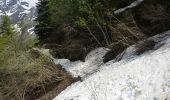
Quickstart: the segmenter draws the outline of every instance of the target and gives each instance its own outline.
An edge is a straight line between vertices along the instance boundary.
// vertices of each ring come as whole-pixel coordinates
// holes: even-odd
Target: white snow
[[[20,0],[21,2],[25,2],[24,1],[29,3],[30,5],[35,7],[37,2],[39,1],[37,0]]]
[[[93,67],[98,68],[98,71],[93,72],[93,74],[89,75],[90,76],[84,78],[82,82],[77,82],[73,84],[66,89],[56,97],[55,96],[54,100],[170,100],[170,31],[162,35],[158,35],[154,37],[150,38],[150,40],[154,40],[158,42],[159,43],[155,46],[156,50],[149,51],[145,53],[140,56],[132,56],[135,48],[130,47],[126,50],[122,60],[118,62],[115,62],[111,61],[105,64],[101,63],[101,56],[107,52],[107,49],[104,53],[103,51],[105,51],[101,49],[92,51],[86,58],[86,62],[82,62],[77,65],[77,63],[75,63],[75,67],[73,63],[72,62],[70,67],[66,66],[64,67],[67,69],[71,71],[72,67],[74,69],[73,74],[75,70],[80,71],[80,69],[86,71],[84,72],[89,72],[94,69],[93,68]],[[70,63],[69,61],[65,60],[62,65],[65,65],[65,62]],[[98,51],[100,52],[95,53],[93,52]],[[133,59],[129,59],[132,57]],[[98,57],[94,57],[97,56],[98,54]]]
[[[23,15],[31,13],[31,8],[35,7],[35,6],[38,1],[36,0],[19,0],[16,2],[18,3],[11,6],[9,6],[9,10],[5,11],[0,10],[0,15],[6,15],[11,16],[19,11],[20,9],[17,8],[20,6],[24,9],[26,9],[24,11],[20,11],[20,13],[19,17],[22,17]],[[12,2],[14,1],[12,0],[6,0],[6,2],[3,2],[1,1],[0,3],[3,7],[4,3],[6,4],[4,5],[7,5],[11,3]],[[20,3],[25,1],[27,3],[29,4],[22,4]]]
[[[16,24],[13,26],[15,31],[20,34],[21,34],[21,29],[18,24]]]
[[[9,0],[6,0],[6,3],[7,5],[11,3],[13,1]]]
[[[143,2],[145,0],[137,0],[135,1],[129,5],[123,8],[117,9],[119,10],[114,11],[114,14],[117,14],[122,12],[128,9],[133,8],[137,6]]]
[[[34,28],[36,27],[32,27],[28,29],[27,32],[31,34],[34,34]]]
[[[0,16],[6,15],[10,16],[17,12],[18,11],[11,12],[13,11],[5,11],[7,12],[0,11]]]
[[[28,14],[32,12],[30,10],[26,10],[20,13],[21,15],[24,14]]]
[[[71,62],[70,60],[66,59],[54,59],[55,64],[59,64],[63,66],[63,68],[64,68],[69,72],[75,77],[81,76],[82,77],[86,77],[93,73],[98,69],[100,68],[100,67],[103,63],[103,59],[102,57],[110,50],[106,48],[99,48],[97,49],[96,49],[92,51],[86,56],[85,61],[86,62],[79,61]]]

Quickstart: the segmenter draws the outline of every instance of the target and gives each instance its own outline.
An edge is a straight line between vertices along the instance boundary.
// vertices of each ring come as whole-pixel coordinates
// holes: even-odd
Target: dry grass
[[[126,15],[126,18],[124,18],[124,20],[122,21],[115,17],[114,16],[115,21],[114,24],[108,26],[111,31],[111,43],[108,45],[113,46],[119,44],[124,44],[122,45],[128,46],[136,43],[136,41],[139,41],[144,39],[145,38],[146,38],[145,34],[143,33],[137,25],[132,15],[130,14]]]
[[[111,49],[111,51],[106,54],[104,58],[104,62],[106,62],[112,59],[116,58],[116,56],[117,56],[121,53],[128,47],[133,44],[136,44],[138,40],[139,41],[140,41],[146,38],[145,34],[143,34],[143,33],[138,27],[132,15],[133,14],[128,13],[126,14],[121,16],[126,16],[121,19],[116,18],[118,17],[113,16],[113,21],[108,22],[109,24],[107,25],[110,33],[110,38],[104,42],[108,44],[103,45],[106,47]]]
[[[126,16],[125,14],[122,20],[121,20],[115,17],[115,16],[113,17],[115,20],[109,24],[108,25],[109,29],[111,33],[111,35],[110,40],[106,40],[110,42],[105,46],[111,49],[111,51],[107,53],[104,57],[104,62],[106,62],[115,58],[121,53],[128,47],[131,45],[135,44],[139,41],[143,40],[147,37],[145,35],[140,29],[137,25],[132,15],[133,14],[128,13]]]
[[[60,67],[55,65],[50,62],[50,60],[43,56],[41,56],[38,58],[32,59],[30,56],[29,52],[20,51],[11,57],[9,58],[4,67],[0,69],[1,72],[0,89],[1,87],[0,91],[3,96],[4,100],[24,100],[31,97],[28,96],[37,96],[37,98],[40,94],[44,94],[40,92],[46,92],[46,90],[42,91],[43,85],[54,83],[56,84],[63,80],[62,77],[62,72]],[[36,91],[36,88],[40,88],[38,89]],[[33,93],[30,92],[35,92],[35,94]],[[39,92],[37,91],[40,90]]]
[[[0,54],[1,58],[0,59],[3,63],[0,64],[0,76],[1,74],[0,81],[0,100],[33,100],[37,99],[48,92],[54,87],[58,85],[60,82],[64,80],[65,76],[69,74],[64,71],[63,70],[61,66],[53,64],[52,60],[38,52],[33,52],[24,44],[20,45],[17,40],[16,38],[10,37],[10,41],[4,41],[6,42],[1,48]],[[0,39],[0,40],[4,40],[2,39]]]

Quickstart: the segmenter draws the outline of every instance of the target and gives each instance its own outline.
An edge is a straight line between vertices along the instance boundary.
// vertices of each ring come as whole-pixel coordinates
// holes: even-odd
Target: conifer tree
[[[40,43],[44,43],[45,41],[48,37],[48,35],[49,37],[51,32],[50,25],[50,21],[51,23],[50,18],[50,14],[51,16],[49,9],[50,8],[49,5],[49,0],[39,0],[39,3],[37,5],[37,12],[38,14],[36,19],[37,23],[37,25],[35,27],[35,34],[37,34],[39,39]]]
[[[12,28],[10,19],[6,14],[4,17],[3,15],[2,21],[1,28],[0,26],[1,30],[0,34],[5,34],[9,35],[13,33],[13,28]]]

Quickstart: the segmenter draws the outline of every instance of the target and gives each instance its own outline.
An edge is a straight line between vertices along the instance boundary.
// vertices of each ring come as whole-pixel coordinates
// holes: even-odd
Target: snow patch
[[[38,0],[23,0],[21,1],[25,1],[29,3],[30,5],[35,7],[38,2]]]
[[[34,34],[34,28],[36,27],[32,27],[28,29],[27,32],[31,34]]]
[[[128,6],[127,6],[123,8],[117,9],[119,10],[114,11],[114,14],[118,14],[125,11],[125,10],[136,7],[137,6],[143,2],[145,0],[137,0],[135,1]]]
[[[32,8],[32,6],[22,5],[21,5],[24,9],[28,10]]]
[[[94,73],[103,63],[103,56],[110,50],[106,48],[99,48],[97,49],[96,49],[92,51],[86,56],[85,61],[86,62],[79,61],[71,62],[70,60],[66,59],[54,59],[55,64],[59,64],[63,66],[63,68],[64,68],[69,72],[75,77],[81,76],[82,78],[85,77],[86,77]]]
[[[100,65],[100,64],[101,63],[97,64],[98,68],[99,68],[97,72],[94,73],[88,77],[85,78],[83,82],[77,82],[68,87],[68,88],[61,93],[55,98],[52,100],[170,100],[170,31],[166,32],[168,33],[149,38],[159,42],[155,46],[155,47],[160,46],[156,50],[150,51],[146,53],[139,56],[134,57],[133,60],[127,60],[128,57],[133,55],[133,51],[136,49],[131,47],[127,49],[127,51],[124,56],[124,57],[125,58],[118,62],[115,62],[111,61],[105,64]],[[81,62],[81,64],[77,66],[74,66],[74,70],[80,69],[83,70],[90,70],[88,64],[92,67],[96,66],[96,63],[93,63],[93,61],[90,61],[88,59],[92,60],[96,56],[101,53],[91,53],[90,57],[87,56],[87,58],[85,62]],[[96,58],[100,60],[99,56]],[[99,62],[95,59],[94,61],[95,61]],[[83,68],[81,69],[82,64]],[[68,62],[67,60],[64,61]],[[89,62],[87,63],[88,60]],[[63,65],[65,64],[64,62]]]

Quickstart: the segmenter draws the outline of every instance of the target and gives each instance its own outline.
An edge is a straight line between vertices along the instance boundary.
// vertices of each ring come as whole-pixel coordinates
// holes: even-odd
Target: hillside
[[[101,59],[102,56],[98,56],[99,53],[103,54],[105,53],[96,49],[97,54],[93,52],[90,59],[89,57],[84,63],[72,63],[72,66],[68,65],[68,69],[73,75],[77,75],[77,73],[84,76],[86,73],[86,77],[82,78],[82,80],[71,85],[55,98],[52,100],[170,100],[170,80],[169,82],[170,74],[170,30],[161,35],[158,35],[148,39],[150,41],[152,40],[158,43],[154,44],[154,48],[144,53],[137,57],[138,48],[136,46],[132,46],[126,49],[125,53],[122,55],[122,59],[120,61],[116,61],[116,59],[110,61],[110,62],[101,64],[100,60],[98,61],[92,58],[98,57],[96,58]],[[94,70],[93,67],[96,67],[98,68]],[[80,73],[83,69],[84,72],[80,74]],[[89,74],[88,72],[94,72]],[[91,60],[89,64],[89,60]],[[96,66],[96,64],[100,64],[98,65]],[[80,67],[83,66],[83,68]]]
[[[170,100],[170,17],[170,0],[0,0],[0,83],[0,100]]]

